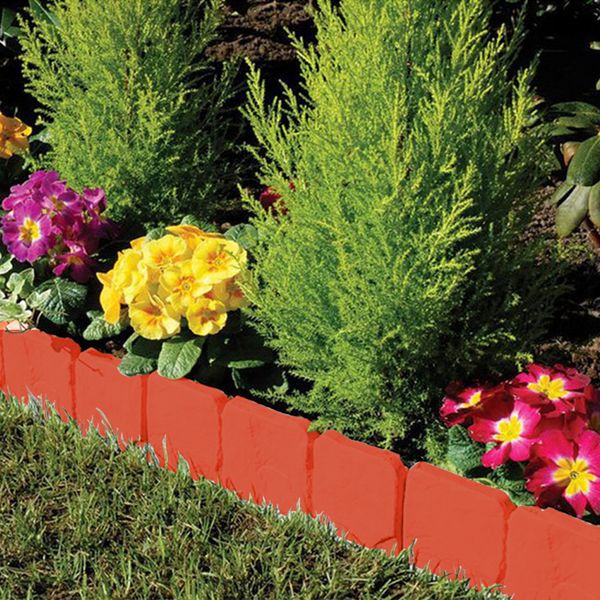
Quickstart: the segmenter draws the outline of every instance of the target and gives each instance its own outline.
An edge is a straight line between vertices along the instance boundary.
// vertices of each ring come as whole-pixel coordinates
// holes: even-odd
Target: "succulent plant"
[[[592,227],[600,227],[600,108],[586,102],[565,102],[551,106],[550,113],[554,118],[550,132],[551,139],[556,143],[559,150],[559,157],[566,171],[565,181],[559,186],[549,202],[556,207],[556,228],[560,237],[566,237],[582,224],[594,233]],[[598,244],[600,248],[600,237],[598,237]]]

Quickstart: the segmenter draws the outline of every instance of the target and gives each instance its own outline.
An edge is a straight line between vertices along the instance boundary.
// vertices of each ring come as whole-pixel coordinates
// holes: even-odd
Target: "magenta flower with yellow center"
[[[572,369],[567,369],[558,364],[553,368],[548,368],[533,364],[528,367],[528,372],[519,374],[510,384],[511,392],[518,398],[534,406],[539,406],[545,415],[550,416],[568,413],[574,411],[585,412],[585,399],[584,395],[586,387],[590,382],[589,378]]]
[[[189,329],[197,335],[202,336],[212,335],[217,333],[225,326],[227,319],[227,310],[224,303],[203,297],[191,303],[186,313],[187,320]]]
[[[0,113],[0,158],[8,159],[14,154],[21,154],[26,152],[29,147],[28,137],[32,134],[32,128],[23,123],[20,119],[8,117]]]
[[[487,418],[487,415],[475,417],[474,422],[469,429],[472,438],[476,441],[496,444],[493,448],[487,451],[482,458],[482,464],[487,467],[495,468],[505,463],[509,460],[517,461],[524,461],[530,458],[532,446],[538,441],[536,429],[541,417],[538,410],[522,402],[516,401],[510,411],[499,417]]]
[[[40,206],[33,201],[28,199],[20,203],[2,218],[2,238],[5,245],[18,261],[32,263],[45,254],[54,243],[52,232],[52,223],[50,218],[42,212]]]
[[[600,514],[600,435],[593,431],[586,431],[580,435],[576,443],[568,440],[561,431],[549,431],[541,436],[540,444],[535,453],[536,458],[528,467],[526,471],[527,483],[525,487],[535,495],[539,506],[558,506],[562,500],[570,506],[578,517],[582,517],[588,505],[595,514]]]
[[[469,387],[465,388],[456,383],[452,383],[446,390],[446,394],[440,411],[440,415],[445,424],[450,427],[459,424],[470,424],[473,417],[485,410],[493,410],[493,414],[499,413],[497,411],[508,404],[508,398],[505,387],[501,385],[492,388],[476,387]]]

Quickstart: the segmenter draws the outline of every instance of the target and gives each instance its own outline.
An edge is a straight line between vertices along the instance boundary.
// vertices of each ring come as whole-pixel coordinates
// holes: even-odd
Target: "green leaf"
[[[27,302],[32,308],[36,309],[49,320],[58,325],[64,325],[69,321],[74,319],[82,309],[87,296],[87,287],[68,280],[55,278],[44,282],[33,291],[28,297]]]
[[[20,28],[16,24],[16,14],[12,9],[4,8],[0,14],[0,43],[5,43],[5,39],[17,37],[21,32]]]
[[[289,383],[285,373],[281,368],[274,365],[270,365],[252,369],[231,369],[231,376],[235,386],[239,390],[248,390],[256,392],[283,395],[289,391]]]
[[[579,133],[575,130],[567,127],[561,126],[553,126],[548,129],[548,137],[553,138],[559,138],[572,137]]]
[[[574,190],[563,203],[559,205],[556,211],[556,227],[559,237],[565,237],[569,235],[579,226],[586,216],[588,211],[588,201],[591,187],[577,186]]]
[[[30,136],[29,141],[32,142],[38,142],[46,144],[50,144],[50,132],[47,126],[34,135]]]
[[[600,137],[595,136],[581,143],[570,163],[567,173],[567,180],[574,184],[588,187],[593,185],[600,180]]]
[[[482,445],[475,442],[470,438],[466,429],[457,424],[449,429],[449,440],[447,454],[447,458],[457,469],[460,473],[464,474],[481,466],[481,459],[486,449]]]
[[[253,225],[247,224],[240,224],[231,228],[224,234],[225,238],[232,240],[236,242],[245,249],[248,250],[252,249],[258,242],[258,231]]]
[[[592,222],[596,227],[600,227],[600,182],[591,188],[588,201],[588,207],[589,217]]]
[[[526,490],[524,472],[523,466],[520,463],[511,462],[502,465],[493,471],[490,478],[494,486],[506,492],[514,503],[518,505],[533,505],[535,502],[533,495]]]
[[[29,6],[32,14],[37,21],[45,21],[50,24],[56,27],[59,27],[59,22],[56,16],[50,11],[44,7],[42,3],[38,0],[29,0]]]
[[[159,239],[164,236],[168,233],[163,227],[159,227],[152,229],[147,233],[145,237],[145,241],[151,241]]]
[[[129,320],[127,312],[124,309],[121,313],[119,321],[115,324],[108,324],[105,320],[101,311],[89,311],[87,314],[91,321],[82,334],[83,338],[90,341],[99,340],[116,336],[123,332],[129,326]]]
[[[218,228],[214,225],[200,219],[194,215],[188,215],[190,214],[184,216],[180,222],[181,225],[191,225],[197,227],[206,232],[218,233]]]
[[[207,353],[209,363],[236,369],[244,369],[260,367],[275,361],[276,355],[270,348],[266,347],[262,338],[252,329],[247,327],[240,332],[229,337],[219,336],[211,337],[208,342]]]
[[[182,335],[170,339],[163,342],[158,361],[158,373],[162,376],[171,379],[179,379],[187,375],[195,365],[200,357],[205,337],[194,337],[190,339],[189,336]]]
[[[155,360],[158,360],[162,344],[161,341],[146,339],[135,333],[128,338],[124,344],[124,348],[128,353],[136,355],[143,358],[147,358]]]
[[[133,354],[128,353],[121,361],[118,370],[124,375],[129,377],[137,375],[149,374],[156,370],[157,362],[155,359],[147,358]]]
[[[594,105],[584,102],[565,102],[554,104],[550,109],[551,114],[568,114],[589,119],[595,122],[600,122],[600,108]]]
[[[588,131],[589,135],[594,135],[596,131],[596,127],[593,121],[586,117],[577,115],[579,116],[565,116],[561,117],[556,120],[556,124],[560,127],[566,127],[571,129],[582,130]]]
[[[6,299],[0,299],[0,321],[7,321],[14,320],[21,321],[27,319],[27,315],[24,307],[19,304]]]
[[[545,201],[547,206],[555,206],[561,202],[575,187],[574,184],[567,181],[565,181],[559,185],[549,200]]]
[[[32,267],[19,272],[13,272],[10,276],[7,283],[7,289],[15,295],[24,298],[33,292],[34,288],[33,284],[35,275]]]
[[[9,273],[12,269],[13,268],[12,263],[12,256],[8,255],[0,263],[0,275],[3,275]]]

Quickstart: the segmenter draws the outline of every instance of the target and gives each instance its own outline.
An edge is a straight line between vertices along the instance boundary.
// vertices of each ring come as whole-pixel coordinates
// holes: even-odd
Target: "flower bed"
[[[414,543],[415,563],[438,572],[460,570],[476,584],[501,584],[518,599],[590,599],[595,597],[594,565],[600,529],[548,508],[516,507],[504,493],[421,462],[407,469],[396,454],[355,442],[332,430],[320,434],[308,432],[310,421],[280,413],[240,397],[231,399],[218,390],[186,380],[169,381],[154,374],[127,378],[116,371],[120,360],[93,350],[82,351],[74,342],[34,330],[23,333],[4,331],[0,334],[1,387],[17,397],[26,398],[29,392],[48,399],[64,417],[71,415],[85,432],[92,421],[104,432],[107,421],[124,441],[150,442],[162,464],[174,468],[179,454],[189,463],[192,477],[205,476],[246,498],[273,503],[284,513],[298,506],[311,515],[326,515],[353,542],[390,551]]]

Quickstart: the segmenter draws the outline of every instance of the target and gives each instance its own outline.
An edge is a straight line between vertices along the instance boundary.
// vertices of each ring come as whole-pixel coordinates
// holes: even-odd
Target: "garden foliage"
[[[489,1],[483,0],[453,0],[442,3],[425,0],[344,0],[338,12],[328,0],[319,0],[316,18],[318,44],[311,48],[295,41],[301,63],[303,86],[302,99],[286,89],[282,97],[267,105],[261,75],[252,68],[248,103],[245,109],[260,145],[254,152],[260,162],[262,182],[281,196],[274,210],[264,211],[257,202],[255,222],[260,236],[252,295],[258,327],[294,374],[311,382],[311,392],[288,399],[296,407],[319,416],[320,426],[333,426],[360,438],[392,443],[395,439],[414,435],[436,419],[432,415],[447,380],[513,365],[543,331],[559,288],[551,265],[536,267],[536,249],[518,241],[533,208],[525,199],[537,180],[541,140],[529,130],[533,108],[528,69],[510,79],[511,65],[521,35],[518,26],[512,37],[504,30],[491,34]]]
[[[188,212],[207,218],[213,208],[215,199],[235,185],[229,160],[235,137],[230,129],[231,121],[226,115],[226,106],[231,94],[234,68],[227,66],[217,75],[202,53],[213,39],[219,20],[219,1],[209,0],[198,2],[172,0],[53,0],[46,11],[32,11],[29,18],[22,21],[22,56],[28,91],[42,104],[41,116],[51,148],[42,163],[57,170],[78,190],[92,185],[103,187],[109,200],[109,214],[117,221],[151,224],[178,222]]]

